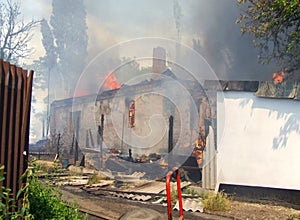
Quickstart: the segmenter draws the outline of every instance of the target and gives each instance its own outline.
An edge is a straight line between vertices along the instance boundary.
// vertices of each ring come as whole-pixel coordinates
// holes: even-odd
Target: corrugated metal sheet
[[[186,211],[199,212],[203,212],[203,204],[201,199],[200,198],[198,199],[192,199],[186,198],[188,199],[182,199],[183,206],[183,210]],[[179,210],[179,203],[178,200],[173,209],[175,210]]]
[[[153,181],[137,187],[136,186],[134,190],[135,192],[146,193],[159,193],[165,190],[166,184],[165,186],[165,182],[161,182]]]
[[[144,184],[140,186],[138,186],[133,189],[120,190],[123,192],[116,192],[111,194],[114,196],[128,199],[142,201],[147,201],[153,198],[154,195],[142,195],[143,193],[148,194],[157,194],[163,192],[165,189],[165,184],[166,183],[162,182],[152,181],[154,182],[149,182]]]
[[[165,193],[166,186],[165,182],[152,181],[136,187],[132,189],[114,190],[116,189],[105,188],[106,184],[100,185],[97,187],[89,186],[83,187],[86,191],[95,195],[107,195],[127,199],[145,202],[152,200],[152,205],[153,204],[160,204],[163,206],[167,206],[167,203]],[[187,211],[196,212],[203,212],[203,206],[201,198],[183,198],[182,203],[183,201],[183,210]],[[191,184],[187,182],[181,183],[181,189]],[[178,200],[173,209],[175,210],[179,210],[179,205]],[[171,188],[176,188],[176,182],[171,182]],[[183,197],[188,197],[187,195],[183,195]]]
[[[18,180],[25,171],[27,167],[28,156],[29,136],[30,115],[31,99],[33,75],[33,70],[28,75],[28,71],[4,61],[0,59],[0,165],[4,165],[5,179],[0,185],[10,188],[14,197],[15,197],[18,191],[22,186],[23,182]]]
[[[117,197],[128,199],[140,201],[147,201],[153,198],[151,197],[153,196],[147,195],[138,195],[130,193],[125,193],[115,192],[111,192],[111,195]]]
[[[141,180],[139,179],[145,175],[145,173],[143,172],[134,172],[134,173],[130,175],[122,174],[117,175],[113,178],[117,181],[122,182],[137,182]]]
[[[163,194],[165,194],[166,185],[165,182],[151,181],[139,186],[133,187],[135,188],[125,189],[118,189],[104,188],[108,186],[107,184],[99,185],[98,187],[88,186],[82,187],[84,190],[95,195],[103,195],[103,194],[132,200],[143,201],[148,201],[162,195]],[[183,182],[181,185],[182,188],[187,186],[191,184],[188,182]],[[172,187],[176,188],[176,183],[172,183]]]

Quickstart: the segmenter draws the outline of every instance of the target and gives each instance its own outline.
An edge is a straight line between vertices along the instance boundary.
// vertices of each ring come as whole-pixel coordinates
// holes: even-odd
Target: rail
[[[182,198],[180,182],[180,173],[178,169],[174,167],[173,171],[169,171],[167,175],[166,176],[166,190],[167,198],[168,216],[168,220],[172,220],[172,215],[171,198],[171,187],[170,185],[171,181],[171,177],[174,172],[176,176],[177,188],[177,194],[179,205],[179,219],[182,220],[184,219],[183,210]]]

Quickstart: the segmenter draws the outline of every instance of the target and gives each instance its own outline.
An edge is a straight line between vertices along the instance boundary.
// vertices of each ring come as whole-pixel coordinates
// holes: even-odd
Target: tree
[[[35,21],[33,20],[29,22],[25,22],[23,18],[20,17],[21,14],[20,9],[20,3],[15,1],[15,3],[11,0],[7,0],[5,3],[1,2],[0,5],[0,58],[7,61],[17,63],[20,58],[25,58],[32,53],[33,49],[27,45],[32,38],[32,30],[38,25],[39,21]]]
[[[51,72],[56,65],[57,63],[57,58],[56,49],[54,43],[54,38],[50,27],[48,23],[44,18],[41,22],[41,24],[42,42],[46,53],[43,60],[45,62],[41,62],[41,64],[45,66],[46,70],[44,75],[47,75],[47,94],[48,92],[46,99],[47,99],[46,124],[46,136],[47,136],[49,132],[50,120],[50,82]]]
[[[300,53],[299,55],[300,47],[300,4],[299,0],[238,0],[238,3],[246,8],[237,20],[237,23],[241,23],[241,32],[243,33],[247,32],[255,37],[254,46],[258,48],[259,52],[258,58],[261,63],[268,63],[271,61],[277,61],[284,70],[291,75],[300,69]]]
[[[43,104],[44,104],[44,100],[43,100],[46,87],[47,77],[46,73],[45,60],[43,57],[40,57],[39,60],[35,60],[30,64],[25,66],[26,69],[32,69],[36,72],[34,72],[33,84],[32,99],[31,114],[35,116],[31,118],[31,128],[30,130],[31,136],[40,137],[42,126],[40,126],[40,122],[44,120],[46,113],[46,109]]]
[[[68,95],[71,95],[79,77],[85,67],[85,62],[87,55],[87,47],[88,41],[86,19],[86,13],[84,5],[82,0],[52,0],[52,13],[50,23],[55,42],[57,58],[58,58],[58,71],[63,75],[63,79],[66,84],[65,84]]]
[[[52,32],[48,23],[44,18],[43,20],[42,18],[41,23],[42,42],[46,53],[45,58],[45,63],[48,69],[50,70],[56,65],[57,59],[56,50],[55,52],[54,38]]]

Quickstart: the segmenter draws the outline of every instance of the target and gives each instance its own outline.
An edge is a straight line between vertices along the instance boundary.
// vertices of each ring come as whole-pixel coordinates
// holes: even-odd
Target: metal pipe
[[[177,189],[177,195],[179,206],[179,210],[180,218],[178,219],[182,220],[184,219],[183,210],[182,195],[181,191],[180,178],[180,173],[178,169],[179,168],[174,167],[173,170],[169,171],[167,175],[166,176],[166,188],[167,202],[168,220],[172,220],[172,215],[171,198],[171,192],[170,181],[173,173],[174,171],[176,175]]]
[[[178,169],[174,172],[176,173],[177,189],[178,200],[179,204],[180,220],[183,220],[184,216],[183,218],[183,208],[182,199],[180,179],[180,174]]]
[[[166,177],[166,188],[167,200],[168,216],[168,220],[172,220],[172,215],[171,200],[171,191],[170,182],[171,176],[173,172],[171,171],[169,171]]]

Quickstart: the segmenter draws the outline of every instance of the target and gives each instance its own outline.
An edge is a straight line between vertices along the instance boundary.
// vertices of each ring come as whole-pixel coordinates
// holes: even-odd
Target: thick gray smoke
[[[172,0],[161,1],[159,0],[145,1],[130,0],[122,1],[112,0],[108,2],[103,0],[85,1],[89,19],[97,19],[97,25],[90,23],[89,30],[91,48],[105,49],[123,40],[128,40],[143,37],[159,37],[176,40],[181,40],[181,42],[189,45],[201,53],[221,79],[240,80],[262,80],[271,79],[272,73],[281,68],[273,64],[267,65],[258,64],[257,51],[252,44],[253,38],[246,34],[242,36],[240,29],[240,25],[235,23],[241,12],[236,0],[192,0],[188,1]],[[170,56],[188,59],[184,54],[177,55],[168,53]],[[92,35],[97,36],[95,42]],[[100,40],[106,38],[105,42]],[[138,49],[133,47],[132,50]],[[121,57],[126,55],[120,54]]]
[[[180,41],[181,21],[182,14],[181,12],[181,8],[179,4],[178,0],[174,0],[173,5],[173,12],[176,26],[178,38],[178,41]]]
[[[240,30],[240,26],[235,23],[241,12],[236,0],[209,0],[211,1],[199,0],[194,6],[195,10],[192,25],[195,31],[200,37],[200,44],[198,48],[204,56],[220,78],[236,80],[259,80],[271,79],[272,73],[278,69],[274,64],[264,65],[259,64],[257,58],[257,52],[252,43],[253,39],[248,35],[246,34],[242,36]]]

